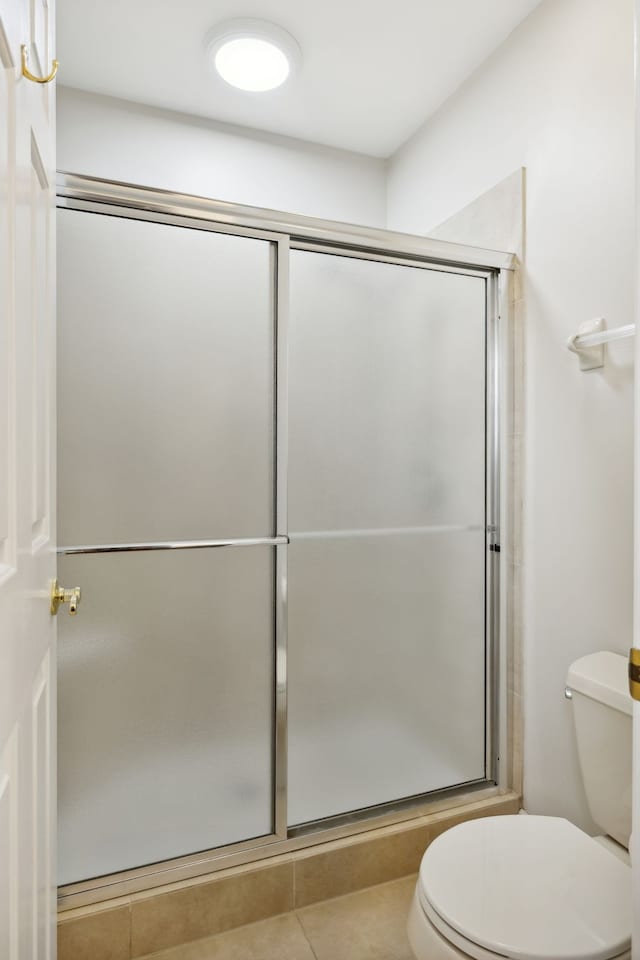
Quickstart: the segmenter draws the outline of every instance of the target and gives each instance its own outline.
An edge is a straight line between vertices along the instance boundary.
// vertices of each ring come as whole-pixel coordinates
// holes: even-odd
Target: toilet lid
[[[449,927],[471,942],[513,960],[609,960],[629,950],[632,920],[630,867],[565,819],[533,816],[500,816],[464,822],[441,835],[427,849],[420,868],[420,895]]]

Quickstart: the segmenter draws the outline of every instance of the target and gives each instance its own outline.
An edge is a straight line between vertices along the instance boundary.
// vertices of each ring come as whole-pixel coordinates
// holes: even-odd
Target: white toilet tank
[[[584,657],[572,663],[569,669],[567,683],[571,691],[580,766],[591,816],[597,825],[608,835],[628,849],[631,828],[632,754],[632,701],[628,689],[626,657],[609,652],[598,652]]]

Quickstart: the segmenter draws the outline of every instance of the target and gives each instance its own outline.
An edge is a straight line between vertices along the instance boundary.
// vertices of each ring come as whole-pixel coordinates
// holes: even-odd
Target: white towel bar
[[[567,343],[568,348],[579,356],[581,370],[591,370],[604,366],[604,347],[607,343],[634,336],[636,332],[636,324],[630,324],[606,330],[604,318],[597,318],[581,325],[577,334],[570,338]]]

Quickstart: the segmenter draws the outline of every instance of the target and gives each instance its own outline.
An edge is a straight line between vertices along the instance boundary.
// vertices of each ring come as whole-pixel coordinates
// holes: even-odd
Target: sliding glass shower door
[[[293,849],[302,833],[332,837],[347,819],[384,815],[441,791],[494,781],[498,556],[497,269],[468,250],[472,265],[450,260],[466,251],[409,238],[362,234],[299,218],[291,226],[279,215],[69,176],[79,191],[61,194],[58,222],[58,577],[63,586],[83,589],[78,617],[59,615],[59,878],[68,904],[99,897],[101,887],[124,893],[215,869],[217,865]]]
[[[59,617],[59,874],[62,885],[269,834],[273,832],[274,568],[274,312],[272,243],[262,240],[62,209],[58,220],[59,298],[59,506],[60,582],[82,586],[83,599],[78,617]],[[206,547],[205,542],[231,539],[236,546]]]
[[[485,778],[485,355],[486,281],[475,276],[297,249],[292,252],[289,366],[289,824],[301,824]]]

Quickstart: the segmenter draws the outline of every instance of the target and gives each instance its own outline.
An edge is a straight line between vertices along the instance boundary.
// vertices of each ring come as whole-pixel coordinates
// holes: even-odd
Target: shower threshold
[[[235,867],[243,866],[337,841],[362,839],[362,835],[376,832],[384,828],[410,826],[409,822],[434,817],[440,822],[450,814],[457,819],[466,819],[467,807],[471,816],[478,816],[476,809],[486,803],[490,810],[494,804],[515,796],[494,783],[483,780],[433,792],[426,796],[408,798],[330,818],[290,827],[286,839],[258,838],[243,842],[63,886],[58,889],[58,912],[103,902],[206,876],[212,876]]]

